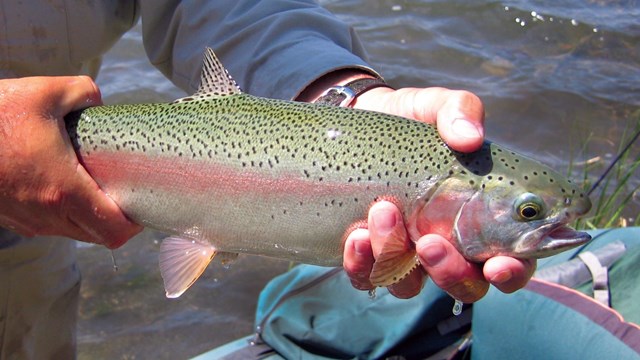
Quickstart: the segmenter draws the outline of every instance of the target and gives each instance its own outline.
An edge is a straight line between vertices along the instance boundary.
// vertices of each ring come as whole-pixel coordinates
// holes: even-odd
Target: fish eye
[[[519,209],[520,213],[519,213],[522,218],[527,219],[532,219],[537,217],[540,211],[539,207],[535,204],[531,203],[526,203],[528,204],[523,204]]]
[[[514,214],[516,219],[524,221],[538,220],[544,216],[544,204],[541,198],[534,194],[530,193],[526,193],[519,196],[514,203]]]

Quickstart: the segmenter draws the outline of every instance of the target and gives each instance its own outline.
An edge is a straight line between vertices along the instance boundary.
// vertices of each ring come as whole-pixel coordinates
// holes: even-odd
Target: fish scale
[[[564,225],[589,210],[590,204],[579,188],[548,167],[488,141],[476,153],[464,154],[450,150],[439,137],[436,129],[428,124],[386,114],[346,108],[259,98],[241,92],[210,50],[206,52],[201,88],[195,95],[167,104],[141,104],[92,107],[69,115],[65,123],[79,158],[89,173],[133,221],[170,234],[160,250],[161,268],[168,296],[177,296],[192,284],[216,253],[250,253],[321,265],[340,266],[347,233],[366,222],[368,208],[379,199],[393,200],[401,209],[412,241],[427,233],[437,233],[450,240],[467,259],[481,262],[492,256],[542,257],[585,242],[589,236],[570,230]],[[398,241],[389,241],[376,261],[371,278],[373,283],[384,287],[399,280],[417,265],[415,250]]]

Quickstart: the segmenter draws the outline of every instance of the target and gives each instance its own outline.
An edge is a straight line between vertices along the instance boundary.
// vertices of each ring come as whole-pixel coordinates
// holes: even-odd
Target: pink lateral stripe
[[[111,153],[103,152],[81,157],[86,170],[100,183],[110,188],[114,186],[148,188],[156,190],[183,193],[209,193],[214,190],[233,195],[242,195],[248,192],[268,194],[278,196],[296,194],[308,197],[350,195],[362,190],[364,184],[326,181],[322,183],[301,177],[301,172],[278,173],[253,169],[240,169],[227,165],[184,158],[154,157],[130,153]]]

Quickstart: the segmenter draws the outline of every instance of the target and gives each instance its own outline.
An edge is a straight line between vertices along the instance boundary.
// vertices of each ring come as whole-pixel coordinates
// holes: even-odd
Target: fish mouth
[[[587,232],[578,231],[565,224],[550,224],[539,229],[535,233],[529,235],[534,237],[542,232],[540,239],[533,247],[527,250],[523,249],[525,254],[520,255],[529,258],[539,258],[551,256],[571,248],[579,246],[586,243],[591,240],[591,236]]]

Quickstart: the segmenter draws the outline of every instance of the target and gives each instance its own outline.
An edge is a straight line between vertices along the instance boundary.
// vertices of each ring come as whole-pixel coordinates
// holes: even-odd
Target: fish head
[[[502,255],[520,258],[540,258],[552,255],[587,242],[591,239],[588,234],[574,230],[567,225],[586,213],[591,209],[591,202],[578,186],[543,164],[488,142],[480,151],[470,154],[456,154],[458,162],[448,176],[431,182],[425,186],[425,195],[414,209],[409,230],[419,236],[430,233],[438,233],[449,239],[467,259],[480,262],[497,255]]]

